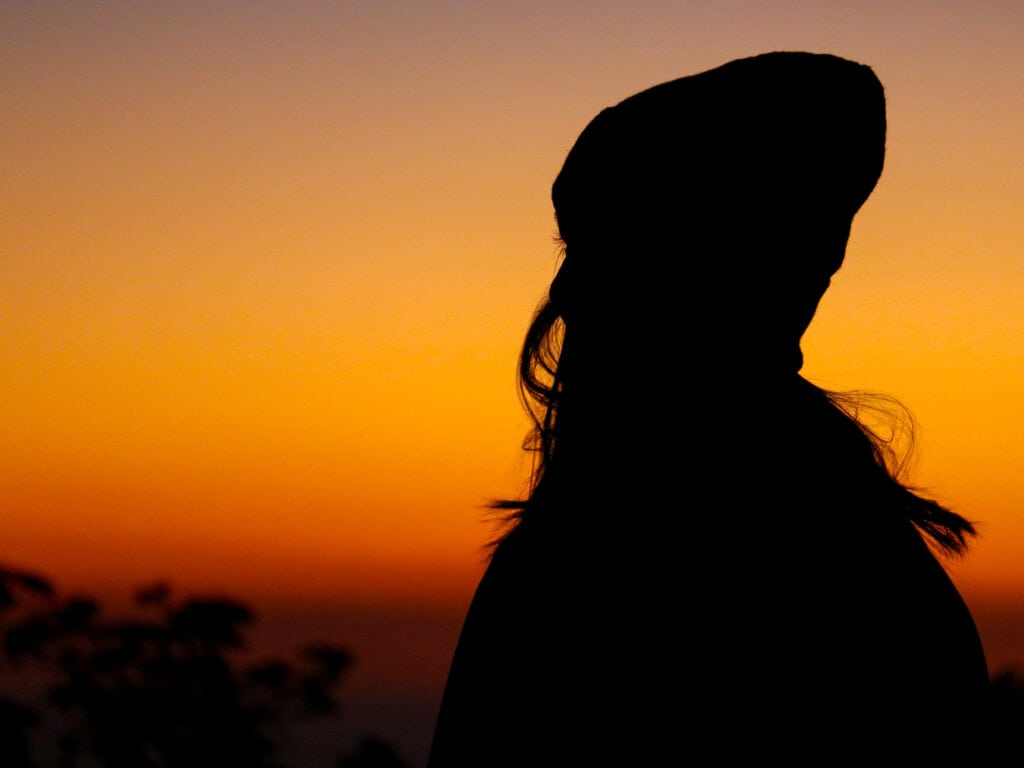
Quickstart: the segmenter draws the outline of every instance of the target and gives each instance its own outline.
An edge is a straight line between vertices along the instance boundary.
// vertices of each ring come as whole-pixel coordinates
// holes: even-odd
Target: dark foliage
[[[283,768],[279,753],[289,725],[336,712],[336,692],[353,660],[345,649],[330,645],[310,645],[290,659],[246,660],[245,633],[255,619],[247,606],[222,597],[175,599],[170,586],[160,582],[136,591],[134,617],[106,617],[97,601],[83,596],[60,597],[48,581],[27,572],[0,568],[0,755],[10,768],[223,768]],[[390,748],[376,742],[363,742],[352,757],[337,757],[338,763],[363,768],[401,768],[404,764]]]
[[[991,695],[993,710],[993,735],[996,768],[1024,768],[1024,674],[1018,669],[1004,669],[992,678]]]

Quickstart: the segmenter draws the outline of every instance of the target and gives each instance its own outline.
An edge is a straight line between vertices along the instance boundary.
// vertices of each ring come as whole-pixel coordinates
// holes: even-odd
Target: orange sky
[[[978,614],[1016,603],[1024,585],[1024,445],[1024,226],[1024,4],[1007,2],[719,2],[694,12],[689,3],[294,2],[0,3],[0,486],[5,524],[0,557],[90,589],[113,589],[164,575],[187,587],[224,589],[259,602],[463,605],[479,573],[480,507],[490,497],[517,493],[528,466],[517,448],[527,426],[515,396],[515,357],[530,314],[555,269],[549,184],[578,132],[598,110],[646,86],[769,49],[828,51],[871,64],[887,88],[890,124],[886,168],[878,188],[856,220],[847,258],[805,341],[805,375],[826,386],[886,391],[910,406],[920,426],[916,481],[981,525],[983,537],[954,574]]]

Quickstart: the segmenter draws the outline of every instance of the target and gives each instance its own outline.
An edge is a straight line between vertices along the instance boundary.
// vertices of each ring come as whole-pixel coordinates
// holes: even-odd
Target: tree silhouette
[[[197,768],[233,766],[240,768],[284,768],[277,755],[287,723],[329,715],[337,709],[336,692],[353,660],[346,649],[332,645],[309,645],[294,657],[244,661],[245,631],[253,622],[253,613],[239,602],[221,597],[176,599],[167,583],[152,584],[135,592],[135,617],[107,617],[96,600],[82,596],[60,597],[47,580],[27,571],[0,568],[0,753],[10,768],[87,768]],[[357,768],[404,768],[404,764],[388,746],[365,739],[353,755],[337,758],[337,764]]]
[[[991,684],[991,697],[993,712],[993,721],[994,763],[997,768],[1024,768],[1024,674],[1020,669],[1008,668],[1000,671],[993,676]]]

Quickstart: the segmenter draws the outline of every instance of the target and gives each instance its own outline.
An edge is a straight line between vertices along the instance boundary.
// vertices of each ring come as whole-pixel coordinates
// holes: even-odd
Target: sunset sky
[[[1024,2],[454,2],[63,2],[0,0],[0,562],[39,570],[66,587],[112,595],[161,576],[188,590],[225,592],[247,600],[281,626],[338,627],[349,614],[392,655],[414,644],[373,623],[373,615],[435,617],[428,643],[378,674],[415,681],[428,729],[460,617],[480,573],[486,501],[520,493],[529,464],[519,448],[527,427],[515,390],[516,355],[531,314],[557,267],[549,187],[576,135],[600,109],[648,86],[763,51],[789,49],[835,53],[871,65],[887,88],[889,129],[886,165],[880,184],[855,221],[846,260],[805,339],[805,376],[827,387],[895,394],[919,423],[914,482],[981,525],[971,555],[950,568],[976,616],[993,667],[1024,659]],[[373,647],[356,649],[372,665]]]

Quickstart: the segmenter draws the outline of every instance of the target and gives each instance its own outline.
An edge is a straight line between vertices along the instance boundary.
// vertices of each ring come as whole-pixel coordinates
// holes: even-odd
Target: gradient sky
[[[1017,2],[301,2],[0,2],[0,499],[5,523],[0,560],[41,570],[64,584],[110,592],[162,575],[192,589],[222,589],[267,606],[401,605],[459,612],[479,575],[485,501],[519,493],[529,464],[518,449],[527,426],[515,392],[515,357],[529,318],[556,267],[549,185],[579,131],[597,111],[647,86],[759,52],[784,49],[830,52],[870,64],[888,89],[888,154],[881,182],[855,222],[847,257],[805,340],[805,376],[827,387],[892,393],[909,407],[919,422],[915,482],[981,525],[972,555],[951,569],[979,620],[991,657],[1024,662],[1024,402],[1024,4]]]

